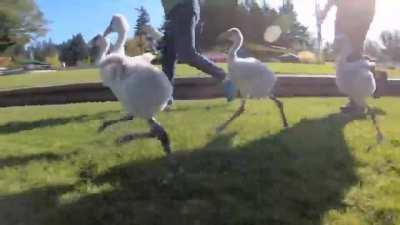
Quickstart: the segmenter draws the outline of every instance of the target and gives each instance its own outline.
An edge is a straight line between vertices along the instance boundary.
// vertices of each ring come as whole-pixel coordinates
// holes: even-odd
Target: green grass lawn
[[[100,80],[98,69],[82,69],[80,70],[75,70],[55,72],[46,73],[24,74],[17,76],[8,76],[0,77],[0,90],[32,87],[43,86],[47,86],[67,84],[91,82],[96,82]],[[330,65],[317,65],[295,64],[290,64],[272,63],[268,64],[271,69],[279,73],[300,74],[331,74],[334,72],[334,68]],[[186,65],[177,65],[177,77],[183,77],[204,76],[203,73],[193,68]],[[227,68],[226,64],[221,64],[219,65],[225,69]]]
[[[390,69],[389,71],[388,69],[389,76],[393,78],[400,78],[400,69]]]
[[[7,225],[63,225],[80,224],[84,225],[173,224],[223,224],[347,225],[400,225],[400,107],[397,98],[383,98],[370,103],[381,110],[380,122],[386,138],[384,143],[368,152],[367,148],[375,143],[373,127],[370,120],[352,118],[338,114],[338,109],[346,100],[342,98],[292,98],[284,100],[290,127],[286,130],[282,129],[278,111],[271,102],[250,101],[247,112],[221,135],[217,136],[213,133],[215,127],[234,112],[239,103],[227,104],[222,100],[177,102],[170,112],[161,113],[158,118],[171,135],[174,154],[184,169],[184,173],[172,179],[168,179],[168,172],[162,149],[156,140],[145,140],[118,147],[113,143],[117,137],[128,132],[145,130],[145,123],[141,121],[117,125],[99,135],[96,130],[104,119],[116,118],[121,115],[119,103],[97,103],[53,106],[4,108],[0,110],[0,225]]]
[[[100,80],[98,70],[96,69],[83,69],[79,70],[64,71],[45,73],[23,74],[16,76],[0,76],[0,90],[24,88],[32,87],[60,85],[77,83],[96,82]],[[326,64],[322,65],[282,63],[267,63],[270,69],[279,74],[307,74],[311,75],[320,74],[334,74],[335,70],[333,64]],[[201,72],[186,65],[177,65],[177,77],[183,77],[204,76]],[[390,77],[400,77],[400,70],[388,70]],[[226,64],[220,64],[220,66],[226,69]]]

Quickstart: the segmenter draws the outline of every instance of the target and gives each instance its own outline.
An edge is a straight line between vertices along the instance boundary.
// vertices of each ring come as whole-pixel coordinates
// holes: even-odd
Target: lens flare
[[[282,33],[282,31],[280,27],[276,25],[272,25],[274,26],[269,26],[266,30],[264,34],[264,40],[267,42],[272,43],[278,40],[280,37]]]

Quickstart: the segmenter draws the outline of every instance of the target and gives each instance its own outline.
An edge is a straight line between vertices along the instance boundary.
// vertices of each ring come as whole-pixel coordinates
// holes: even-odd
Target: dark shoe
[[[171,106],[173,104],[174,100],[174,99],[175,98],[171,97],[168,102],[168,106]]]
[[[344,106],[343,105],[340,109],[342,113],[351,113],[360,114],[365,112],[365,108],[359,106],[354,103],[355,102],[350,101],[349,103]]]
[[[236,88],[234,84],[231,80],[226,80],[223,82],[224,92],[225,96],[228,102],[230,102],[234,100],[236,96]]]

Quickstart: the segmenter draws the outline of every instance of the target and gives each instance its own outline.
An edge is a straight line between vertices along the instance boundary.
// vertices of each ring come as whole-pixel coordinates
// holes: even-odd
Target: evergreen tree
[[[81,34],[77,34],[72,37],[72,39],[68,40],[69,41],[63,43],[59,46],[60,50],[60,61],[64,62],[69,66],[75,66],[80,62],[84,61],[85,60],[89,57],[89,49]]]
[[[266,4],[266,1],[248,0],[233,1],[231,0],[225,0],[223,4],[217,4],[207,1],[202,6],[202,13],[201,18],[204,25],[204,29],[201,38],[201,46],[205,49],[210,49],[216,45],[216,39],[219,34],[232,27],[238,27],[243,33],[246,39],[246,43],[253,43],[262,45],[266,44],[264,37],[265,30],[272,25],[278,25],[282,30],[282,35],[276,44],[289,48],[302,49],[307,49],[312,48],[313,43],[309,35],[306,27],[299,22],[292,1],[288,1],[277,11]]]
[[[147,47],[146,37],[146,33],[144,29],[144,27],[150,23],[150,17],[146,9],[142,6],[142,7],[136,9],[138,13],[138,16],[134,30],[135,30],[135,35],[134,39],[136,40],[135,43],[138,50],[139,48],[139,54],[141,54],[145,52]],[[126,47],[130,49],[133,47],[131,46]]]
[[[48,57],[53,56],[58,54],[58,50],[57,45],[54,44],[50,38],[48,41],[46,41],[38,42],[28,47],[28,51],[29,53],[31,52],[33,56],[33,58],[37,60],[44,61]]]
[[[306,27],[299,22],[297,18],[297,14],[294,9],[294,6],[291,0],[287,0],[286,4],[285,4],[279,9],[279,13],[277,18],[275,24],[280,26],[283,32],[281,37],[278,42],[280,45],[291,48],[299,45],[304,47],[302,48],[307,48],[311,46],[310,38],[307,27]]]
[[[144,26],[149,24],[150,22],[150,17],[146,9],[142,6],[142,7],[136,9],[136,12],[137,10],[139,16],[138,17],[136,21],[136,24],[134,29],[135,31],[135,37],[136,37],[140,36],[145,35]]]
[[[235,1],[227,1],[223,4],[216,5],[207,1],[202,5],[201,16],[201,22],[204,26],[202,28],[202,33],[197,36],[200,42],[200,46],[205,49],[211,48],[217,44],[216,39],[219,34],[236,25],[238,20],[237,16],[238,12],[238,3]]]
[[[257,4],[253,4],[248,10],[246,16],[245,14],[244,21],[251,26],[246,26],[244,23],[241,27],[246,36],[248,41],[261,44],[265,43],[264,37],[264,33],[269,26],[272,25],[277,14],[275,10],[271,9],[266,6],[261,6]]]

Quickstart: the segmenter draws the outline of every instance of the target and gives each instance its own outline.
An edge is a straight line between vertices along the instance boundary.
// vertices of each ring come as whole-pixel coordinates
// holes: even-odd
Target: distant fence
[[[0,93],[0,107],[20,106],[31,105],[47,105],[88,102],[94,102],[115,101],[116,99],[110,90],[99,83],[86,83],[82,84],[77,84],[47,87],[42,87],[2,91]],[[291,97],[333,97],[342,96],[337,89],[334,76],[292,76],[278,76],[278,81],[275,90],[276,96]],[[211,78],[178,78],[175,83],[175,99],[182,100],[192,100],[217,98],[223,96],[222,88],[218,82]],[[377,95],[382,96],[400,96],[400,80],[388,80],[384,73],[377,77],[377,84],[378,88]]]

